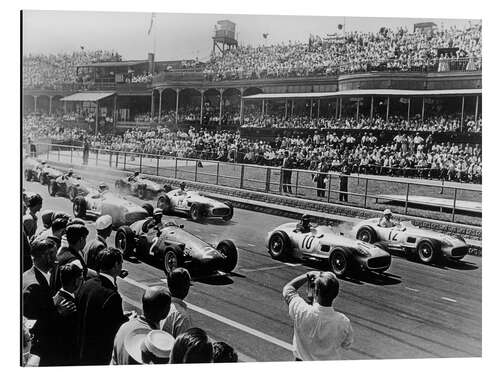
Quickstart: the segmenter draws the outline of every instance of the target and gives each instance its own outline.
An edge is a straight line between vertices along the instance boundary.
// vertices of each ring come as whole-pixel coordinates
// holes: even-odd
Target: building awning
[[[421,97],[436,96],[450,96],[473,95],[482,95],[482,89],[461,89],[439,90],[406,90],[384,89],[369,89],[367,90],[348,90],[332,92],[284,93],[256,94],[242,97],[245,99],[309,99],[318,98],[341,97],[381,96],[396,96],[400,97],[405,96],[417,96]]]
[[[61,101],[74,102],[79,102],[83,101],[92,102],[96,102],[102,99],[106,98],[115,94],[115,92],[114,91],[110,92],[92,91],[94,92],[81,92],[70,95],[61,99]]]

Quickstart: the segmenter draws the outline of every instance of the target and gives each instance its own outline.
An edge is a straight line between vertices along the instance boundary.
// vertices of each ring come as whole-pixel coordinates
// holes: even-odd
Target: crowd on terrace
[[[481,145],[446,142],[436,142],[432,132],[424,137],[417,131],[407,131],[402,129],[389,141],[380,141],[380,130],[365,127],[366,133],[356,135],[334,129],[323,134],[317,132],[307,137],[297,135],[279,136],[271,140],[242,138],[239,131],[213,130],[192,127],[186,132],[172,130],[164,125],[153,128],[128,130],[121,134],[113,133],[95,135],[82,129],[62,127],[57,119],[49,117],[26,117],[23,129],[25,139],[35,140],[49,138],[68,143],[87,141],[92,148],[167,156],[187,157],[274,166],[280,166],[286,149],[294,155],[296,168],[315,169],[320,161],[327,163],[331,171],[338,171],[343,163],[347,163],[355,172],[383,175],[398,175],[461,181],[479,182],[481,178],[482,158]]]

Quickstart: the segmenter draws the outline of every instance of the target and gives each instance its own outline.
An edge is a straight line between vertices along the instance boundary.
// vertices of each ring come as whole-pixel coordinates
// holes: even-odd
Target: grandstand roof
[[[76,102],[85,101],[96,102],[107,97],[114,95],[115,93],[114,91],[108,92],[97,91],[93,91],[91,92],[81,92],[70,95],[61,99],[61,101],[65,101]]]
[[[297,99],[339,97],[345,96],[349,97],[364,96],[449,96],[472,95],[482,94],[482,89],[463,89],[441,90],[406,90],[384,89],[371,89],[369,90],[349,90],[333,92],[284,93],[258,94],[244,96],[244,99]]]

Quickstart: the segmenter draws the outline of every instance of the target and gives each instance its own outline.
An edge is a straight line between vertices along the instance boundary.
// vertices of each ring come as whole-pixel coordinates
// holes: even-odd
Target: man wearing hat
[[[137,344],[137,331],[141,331],[143,340],[149,332],[160,329],[160,321],[166,318],[170,310],[171,304],[171,296],[167,288],[163,286],[153,286],[147,288],[142,297],[142,306],[143,314],[131,319],[120,327],[115,337],[114,342],[111,364],[116,365],[121,365],[137,363],[142,363],[141,355],[137,355],[140,351],[140,345],[132,345],[133,348],[129,347],[133,336],[135,338],[133,341]],[[172,344],[173,345],[174,338],[170,335]]]
[[[39,233],[36,237],[37,240],[49,238],[53,240],[57,243],[59,249],[61,245],[62,238],[66,231],[66,227],[69,221],[69,217],[66,213],[62,212],[57,212],[51,214],[50,223],[51,223],[50,227]],[[42,219],[43,221],[43,214]]]
[[[378,226],[385,228],[390,228],[395,226],[396,225],[392,220],[392,213],[390,209],[385,209],[383,213],[383,215],[379,220]]]
[[[97,238],[88,243],[84,252],[85,256],[85,260],[89,269],[97,270],[96,259],[98,252],[108,247],[107,246],[106,239],[111,235],[112,229],[112,217],[109,215],[104,215],[99,217],[96,221],[96,228],[97,234]]]
[[[29,197],[27,207],[28,205],[29,212],[23,216],[23,226],[27,236],[30,238],[36,234],[37,228],[38,217],[35,215],[41,210],[43,201],[42,197],[38,194],[35,194]]]
[[[171,353],[175,340],[171,335],[166,332],[159,330],[150,330],[143,328],[139,328],[130,332],[125,339],[124,343],[124,347],[129,356],[129,364],[165,364],[169,363]]]

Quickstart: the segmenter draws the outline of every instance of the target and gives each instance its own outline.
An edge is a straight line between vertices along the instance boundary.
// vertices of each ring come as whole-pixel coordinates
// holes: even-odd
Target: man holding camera
[[[341,358],[340,351],[349,349],[353,342],[353,331],[349,320],[345,315],[334,310],[332,305],[339,292],[339,283],[335,275],[331,272],[312,271],[297,277],[283,287],[283,296],[289,308],[289,314],[294,324],[293,351],[297,361],[308,360],[335,360]],[[299,294],[297,289],[307,282],[313,294],[312,305],[309,305]]]

